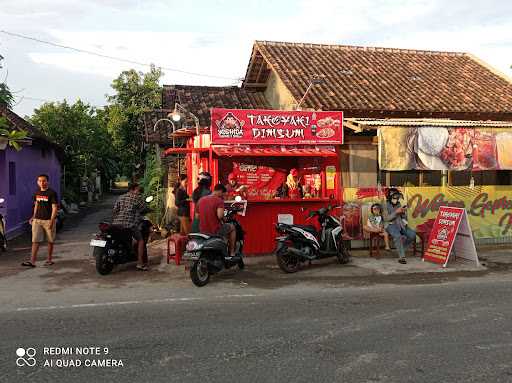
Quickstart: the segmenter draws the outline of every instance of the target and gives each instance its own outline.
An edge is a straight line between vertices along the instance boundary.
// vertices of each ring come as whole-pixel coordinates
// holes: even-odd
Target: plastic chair
[[[177,233],[170,236],[167,241],[167,264],[169,264],[171,260],[174,260],[176,265],[180,265],[183,254],[184,253],[186,244],[188,240],[187,236]],[[171,252],[171,242],[174,243],[174,253]]]

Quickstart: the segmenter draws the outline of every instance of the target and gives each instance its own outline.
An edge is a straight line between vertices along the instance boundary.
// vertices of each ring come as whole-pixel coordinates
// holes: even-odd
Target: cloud
[[[493,0],[483,2],[476,0],[360,0],[356,2],[351,0],[246,1],[222,0],[208,2],[167,0],[40,0],[36,2],[27,0],[0,1],[0,24],[6,29],[35,36],[61,44],[146,63],[154,63],[165,67],[234,78],[244,76],[254,40],[265,40],[340,44],[470,52],[510,75],[512,43],[512,21],[509,16],[512,12],[512,2]],[[61,88],[64,96],[73,91],[55,81],[58,72],[66,82],[77,76],[102,85],[82,84],[90,89],[107,89],[110,83],[121,71],[133,67],[146,72],[147,67],[113,61],[76,52],[46,46],[0,35],[1,52],[8,57],[11,50],[16,49],[18,62],[10,66],[23,66],[28,72],[32,68],[51,68],[56,95]],[[164,84],[218,85],[234,84],[236,81],[193,76],[165,69]],[[43,78],[31,84],[34,97],[46,98],[47,84]],[[14,82],[11,87],[22,88],[17,83],[24,84],[23,76],[10,69],[10,77]],[[85,94],[100,103],[103,95],[93,96],[84,88],[76,93]]]

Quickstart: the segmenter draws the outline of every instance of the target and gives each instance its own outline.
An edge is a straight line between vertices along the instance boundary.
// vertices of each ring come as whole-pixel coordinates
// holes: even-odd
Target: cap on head
[[[299,174],[298,170],[295,168],[294,168],[290,170],[290,174],[295,177],[297,177]]]
[[[233,173],[229,173],[228,177],[228,181],[237,180],[237,176]]]

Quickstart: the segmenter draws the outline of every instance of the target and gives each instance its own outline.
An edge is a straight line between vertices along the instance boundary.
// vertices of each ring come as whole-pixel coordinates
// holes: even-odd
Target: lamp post
[[[174,111],[167,116],[171,117],[174,122],[178,122],[182,120],[182,115],[190,115],[193,119],[195,124],[196,134],[199,135],[199,121],[198,117],[184,107],[178,103],[175,103]]]
[[[313,85],[321,85],[325,83],[325,79],[324,78],[319,76],[320,75],[314,75],[311,79],[307,88],[303,96],[299,102],[296,108],[296,110],[300,110],[300,107],[303,102],[308,94]]]

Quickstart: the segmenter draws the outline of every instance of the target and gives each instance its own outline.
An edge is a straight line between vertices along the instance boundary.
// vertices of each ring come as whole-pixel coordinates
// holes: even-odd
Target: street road
[[[337,382],[512,382],[511,284],[509,276],[480,282],[476,280],[427,286],[374,286],[363,288],[326,289],[319,287],[262,291],[258,294],[230,294],[140,302],[136,301],[77,307],[63,307],[3,312],[1,318],[3,335],[0,347],[0,364],[3,382]],[[107,347],[110,354],[99,359],[122,359],[123,367],[99,368],[76,367],[72,368],[42,367],[43,360],[60,357],[43,356],[43,347],[82,347],[87,346]],[[19,347],[33,347],[38,351],[36,367],[15,367],[15,350]],[[59,358],[76,359],[76,355]]]
[[[508,269],[460,274],[450,273],[399,275],[374,277],[362,274],[359,267],[344,268],[331,262],[316,266],[291,276],[282,274],[272,265],[250,265],[243,272],[229,271],[215,278],[206,288],[194,288],[182,267],[158,263],[154,257],[150,273],[136,272],[131,264],[121,267],[108,277],[98,276],[89,257],[87,242],[97,222],[107,214],[113,200],[107,200],[101,207],[60,235],[55,268],[21,269],[18,264],[26,254],[22,244],[16,244],[13,252],[0,259],[0,382],[337,382],[512,382],[512,277]],[[15,354],[20,347],[27,352],[22,356]]]

